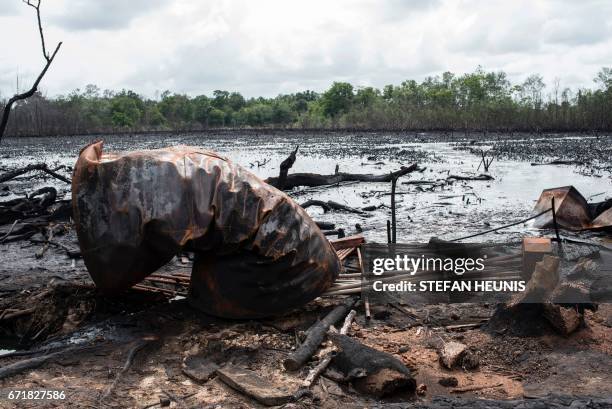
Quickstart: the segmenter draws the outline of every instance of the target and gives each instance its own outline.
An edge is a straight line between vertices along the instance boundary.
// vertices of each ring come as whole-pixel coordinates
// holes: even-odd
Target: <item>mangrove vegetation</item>
[[[370,87],[357,87],[345,82],[335,82],[324,92],[305,91],[268,98],[246,98],[238,92],[215,90],[212,95],[193,96],[165,91],[155,98],[148,98],[130,90],[104,91],[93,85],[51,98],[37,92],[31,98],[15,102],[7,131],[8,135],[45,135],[161,131],[194,131],[215,128],[363,129],[485,132],[612,131],[612,68],[602,68],[597,75],[592,88],[572,89],[561,87],[558,80],[547,86],[540,75],[531,75],[521,83],[513,84],[505,72],[487,72],[479,67],[474,72],[458,75],[448,72],[421,81],[407,80],[398,85],[388,85],[381,89]]]

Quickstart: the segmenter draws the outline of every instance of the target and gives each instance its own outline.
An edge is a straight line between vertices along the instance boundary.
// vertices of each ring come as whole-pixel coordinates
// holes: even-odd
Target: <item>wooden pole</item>
[[[391,214],[392,236],[392,243],[396,243],[396,208],[395,195],[396,189],[397,179],[398,178],[394,177],[391,182],[392,182],[391,197],[391,210],[392,214]]]
[[[556,237],[557,240],[560,244],[561,242],[560,235],[559,233],[557,221],[556,216],[555,203],[555,199],[553,195],[551,202],[552,202],[552,211],[553,221]]]

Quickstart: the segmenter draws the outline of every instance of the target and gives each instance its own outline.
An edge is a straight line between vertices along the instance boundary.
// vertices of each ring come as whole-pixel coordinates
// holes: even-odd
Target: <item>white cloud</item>
[[[145,15],[150,11],[160,7],[167,0],[106,0],[102,1],[80,0],[71,0],[54,6],[49,17],[50,23],[58,25],[67,30],[81,31],[94,30],[112,30],[126,28],[134,18]]]
[[[19,13],[20,1],[18,0],[6,0],[1,2],[0,3],[0,16],[11,16]]]
[[[194,0],[61,0],[43,1],[43,17],[49,48],[61,39],[65,43],[42,87],[51,94],[64,93],[93,82],[104,88],[129,88],[150,96],[164,89],[193,94],[210,93],[215,89],[238,90],[248,96],[269,95],[306,89],[323,90],[334,80],[346,80],[358,85],[381,86],[411,78],[419,79],[448,70],[459,73],[469,71],[480,65],[486,69],[507,71],[512,79],[518,81],[532,73],[541,73],[549,81],[558,76],[564,86],[590,86],[598,69],[612,62],[612,29],[605,17],[612,14],[610,2],[549,0],[494,2],[482,0],[350,0],[296,2],[283,0],[219,0],[211,3]],[[16,40],[0,43],[0,91],[5,95],[14,91],[17,71],[23,83],[34,78],[42,64],[33,12],[16,0],[7,8],[8,0],[2,0],[0,8],[0,27]]]

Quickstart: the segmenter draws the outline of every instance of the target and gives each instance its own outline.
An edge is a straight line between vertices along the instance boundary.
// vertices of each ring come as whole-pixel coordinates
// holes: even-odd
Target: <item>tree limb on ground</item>
[[[481,174],[477,176],[450,175],[445,179],[448,181],[452,180],[469,181],[485,181],[494,180],[494,177],[491,176],[486,174]]]
[[[341,304],[334,308],[326,317],[312,325],[308,330],[306,340],[288,357],[283,362],[284,366],[287,370],[294,371],[303,366],[317,350],[319,346],[325,338],[330,327],[346,315],[356,302],[356,299],[351,297],[347,299]]]
[[[359,214],[366,214],[366,212],[362,210],[351,207],[332,201],[313,200],[309,200],[300,205],[300,206],[305,209],[312,206],[317,206],[323,208],[324,212],[327,212],[331,210],[336,210]]]
[[[295,173],[286,175],[282,184],[279,184],[281,177],[271,177],[265,180],[269,184],[278,188],[286,190],[301,186],[313,187],[320,186],[337,184],[337,183],[354,181],[361,182],[389,182],[397,178],[412,172],[418,169],[417,164],[415,163],[391,173],[377,175],[373,174],[364,174],[340,173],[329,175],[324,175],[312,173]]]
[[[329,351],[321,360],[309,373],[303,382],[301,387],[309,388],[320,375],[327,367],[331,361],[334,355],[334,351]],[[356,314],[356,310],[351,310],[344,320],[344,323],[340,330],[340,334],[346,335]],[[331,326],[329,331],[332,330]]]
[[[297,153],[299,147],[295,147],[297,148],[281,163],[280,168],[279,176],[267,178],[265,182],[281,190],[288,190],[298,186],[315,187],[320,186],[337,184],[343,182],[389,182],[411,172],[418,170],[418,167],[416,163],[406,167],[402,167],[397,171],[386,174],[377,175],[371,174],[357,174],[337,172],[331,175],[324,175],[312,173],[298,173],[288,174],[289,170],[295,162]]]
[[[56,172],[57,169],[49,169],[48,165],[44,163],[40,163],[36,164],[33,164],[11,171],[5,173],[0,176],[0,183],[3,183],[25,174],[29,172],[38,170],[46,173],[52,176],[57,179],[69,184],[71,184],[71,180],[63,176]],[[0,137],[1,139],[1,132]]]
[[[118,373],[113,382],[108,388],[104,394],[99,398],[99,403],[101,403],[112,394],[117,385],[122,377],[128,370],[132,364],[137,353],[139,351],[150,343],[153,339],[143,339],[136,342],[129,351],[124,365]]]

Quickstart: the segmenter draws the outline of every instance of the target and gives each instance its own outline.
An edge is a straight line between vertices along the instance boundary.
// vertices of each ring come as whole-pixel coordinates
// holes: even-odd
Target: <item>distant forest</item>
[[[146,98],[131,90],[102,91],[94,84],[62,96],[48,98],[39,93],[15,105],[7,130],[8,135],[51,135],[157,131],[194,131],[215,128],[377,129],[386,130],[541,132],[548,131],[612,131],[612,68],[602,68],[596,76],[593,88],[573,90],[560,87],[558,80],[547,88],[541,76],[533,74],[520,84],[512,84],[504,72],[486,72],[480,68],[474,72],[458,76],[449,72],[421,81],[407,80],[398,85],[388,85],[381,89],[370,87],[357,87],[345,82],[334,82],[329,89],[321,93],[306,91],[269,98],[244,98],[240,93],[221,90],[214,91],[212,96],[202,95],[194,97],[165,91],[156,99]]]

